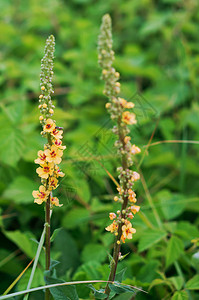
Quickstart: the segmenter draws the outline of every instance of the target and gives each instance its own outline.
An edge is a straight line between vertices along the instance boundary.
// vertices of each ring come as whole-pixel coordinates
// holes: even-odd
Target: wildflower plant
[[[103,18],[98,43],[98,56],[99,64],[102,69],[102,78],[105,83],[104,94],[108,97],[109,101],[106,103],[106,107],[109,113],[111,118],[115,123],[115,124],[112,130],[117,137],[115,144],[121,162],[121,166],[117,170],[119,173],[119,186],[117,187],[118,195],[114,197],[114,201],[121,203],[121,209],[116,212],[110,212],[109,217],[112,223],[105,229],[115,235],[115,241],[112,261],[111,262],[111,267],[108,281],[114,281],[116,273],[118,261],[121,255],[120,250],[121,244],[126,242],[125,241],[132,238],[136,231],[131,222],[135,214],[139,211],[140,207],[136,205],[137,200],[136,198],[136,194],[133,189],[134,183],[140,179],[140,175],[136,172],[130,169],[133,163],[133,156],[141,152],[140,148],[131,143],[131,137],[128,135],[130,131],[128,125],[132,125],[136,124],[136,117],[132,110],[134,106],[134,103],[128,101],[120,97],[119,98],[120,88],[119,78],[120,74],[112,66],[114,59],[114,52],[112,49],[112,42],[111,19],[107,13]],[[109,298],[110,290],[109,284],[106,285],[105,293],[107,296],[106,300]]]
[[[54,206],[63,206],[59,202],[58,198],[53,196],[53,192],[58,186],[58,178],[66,175],[60,170],[59,165],[62,159],[63,151],[66,147],[62,145],[62,140],[61,142],[63,132],[62,128],[56,126],[56,122],[53,118],[54,110],[54,105],[52,104],[51,95],[54,93],[52,84],[53,70],[53,62],[55,47],[55,40],[53,34],[47,39],[44,53],[44,57],[41,61],[41,72],[40,77],[41,93],[39,97],[39,103],[40,115],[39,119],[42,126],[41,134],[46,140],[43,150],[39,150],[37,159],[34,162],[40,166],[35,170],[41,179],[41,184],[38,190],[34,190],[32,194],[34,198],[34,202],[40,205],[45,202],[45,206],[46,250],[46,270],[49,270],[50,266],[50,220],[51,212]],[[47,293],[46,299],[48,299],[48,289],[46,295]]]

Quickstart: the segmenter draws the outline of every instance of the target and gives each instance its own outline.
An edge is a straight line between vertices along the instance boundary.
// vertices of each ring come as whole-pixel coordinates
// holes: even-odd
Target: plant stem
[[[50,268],[50,199],[51,195],[50,194],[46,202],[45,213],[45,217],[46,235],[45,243],[46,249],[45,253],[46,263],[46,268],[44,269],[49,270]],[[45,292],[45,300],[49,300],[50,298],[50,293],[49,289],[46,289]]]
[[[125,225],[121,222],[118,227],[118,234],[116,239],[115,242],[113,254],[113,259],[111,264],[111,268],[109,276],[108,281],[114,281],[115,279],[116,271],[119,258],[120,247],[121,245],[117,243],[118,241],[120,242],[122,234],[122,226]],[[124,136],[123,128],[121,126],[121,116],[119,116],[117,123],[119,131],[119,139],[123,146],[123,148],[125,147],[124,138],[125,134]],[[126,210],[128,203],[128,195],[123,195],[123,201],[121,209],[121,218],[123,218],[126,216],[125,215],[122,210]],[[124,154],[121,159],[122,161],[122,167],[125,172],[128,168],[128,165],[126,155]],[[108,295],[106,299],[107,300],[109,299],[110,290],[108,282],[106,285],[105,291],[106,292],[104,293]],[[123,184],[123,189],[125,190],[127,189],[127,185],[128,179],[126,179]]]

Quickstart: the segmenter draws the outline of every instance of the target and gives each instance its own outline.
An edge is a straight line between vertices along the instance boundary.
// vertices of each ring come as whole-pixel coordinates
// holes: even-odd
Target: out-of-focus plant
[[[125,99],[119,97],[120,89],[119,77],[120,75],[112,66],[114,59],[114,52],[112,49],[112,37],[111,18],[107,13],[102,19],[101,32],[99,36],[98,47],[98,55],[99,63],[102,68],[102,78],[105,82],[104,94],[109,98],[109,102],[105,103],[112,120],[114,120],[116,124],[113,128],[113,132],[117,137],[115,144],[119,157],[120,155],[121,166],[117,169],[119,173],[119,187],[117,188],[119,195],[114,197],[114,201],[121,203],[121,209],[116,212],[118,213],[111,212],[109,215],[110,220],[114,222],[105,229],[115,235],[115,242],[113,254],[113,257],[110,264],[110,272],[108,281],[114,281],[115,279],[118,261],[121,255],[120,250],[121,243],[125,243],[125,239],[132,239],[132,235],[137,231],[133,228],[130,220],[133,219],[134,215],[139,211],[140,207],[134,204],[137,202],[135,193],[133,189],[134,182],[140,179],[140,174],[130,169],[130,168],[133,163],[132,156],[142,151],[135,144],[131,145],[131,137],[128,135],[130,131],[128,125],[136,124],[136,117],[134,113],[130,111],[134,106],[134,103],[126,101]],[[104,293],[108,295],[106,299],[109,299],[110,290],[108,282]]]

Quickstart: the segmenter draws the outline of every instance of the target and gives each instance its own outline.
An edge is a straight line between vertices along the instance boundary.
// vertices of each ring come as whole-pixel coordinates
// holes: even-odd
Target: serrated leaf
[[[24,145],[24,140],[22,132],[19,129],[15,128],[9,127],[7,128],[1,128],[0,131],[1,140],[0,147],[0,159],[2,162],[14,167],[15,167],[17,163],[21,157],[23,153]]]
[[[89,261],[96,260],[94,261],[104,262],[107,257],[106,249],[102,245],[96,244],[92,243],[94,244],[87,244],[83,250],[82,254],[82,258],[83,262],[87,262]]]
[[[125,274],[125,273],[127,269],[128,268],[125,268],[123,269],[117,273],[116,272],[115,281],[117,281],[121,283]]]
[[[54,300],[79,300],[79,298],[76,291],[76,287],[73,285],[69,286],[65,285],[67,286],[60,286],[52,288],[50,288],[50,291],[54,298]],[[48,277],[45,277],[46,284],[53,284],[60,283],[64,283],[65,281],[58,279],[50,277],[46,276]]]
[[[196,275],[187,282],[185,287],[190,290],[199,290],[199,274]]]
[[[104,293],[105,290],[104,289],[98,290],[96,290],[94,286],[91,284],[89,284],[88,287],[93,290],[95,298],[98,299],[104,299],[108,296]]]
[[[88,221],[89,217],[89,212],[84,208],[74,208],[73,210],[69,211],[69,212],[63,219],[63,224],[62,222],[63,227],[71,229],[76,227],[82,225],[82,223],[84,223]]]
[[[23,233],[18,230],[15,231],[4,231],[5,236],[18,246],[26,255],[32,259],[35,255],[36,253],[37,245],[30,239],[35,237],[30,233],[29,232]]]
[[[183,284],[183,282],[184,282],[182,277],[180,276],[174,276],[176,277],[171,277],[167,279],[174,285],[177,290],[180,290],[182,288]]]
[[[33,203],[32,191],[39,188],[38,187],[37,184],[32,181],[26,177],[22,176],[19,176],[11,183],[5,191],[3,195],[5,198],[13,201],[17,203],[21,203],[26,204]]]
[[[132,291],[130,292],[135,293],[134,289],[129,286],[123,285],[122,285],[118,282],[114,282],[114,284],[109,284],[110,289],[117,294],[120,294],[125,292],[129,292]]]
[[[163,284],[167,283],[166,282],[166,281],[160,278],[155,278],[157,279],[154,279],[150,285],[149,290],[151,289],[155,286]]]
[[[169,241],[168,244],[166,252],[166,267],[167,267],[177,260],[183,252],[184,248],[183,242],[177,237],[176,236],[172,236]]]
[[[138,251],[141,252],[147,249],[153,245],[157,243],[166,236],[167,233],[165,231],[159,230],[154,230],[150,229],[150,230],[145,231],[140,239],[138,247]]]
[[[172,300],[188,300],[189,299],[187,294],[186,291],[179,291],[175,292],[171,299]]]

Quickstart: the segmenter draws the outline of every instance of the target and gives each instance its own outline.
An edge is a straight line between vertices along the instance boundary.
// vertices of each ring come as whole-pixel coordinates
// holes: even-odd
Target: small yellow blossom
[[[126,144],[131,140],[131,137],[129,136],[125,136],[124,141],[125,145]]]
[[[65,175],[61,170],[61,168],[60,170],[58,166],[55,166],[54,175],[57,177],[64,177]]]
[[[118,245],[121,243],[118,239],[117,242]]]
[[[59,199],[57,197],[53,197],[50,199],[51,205],[54,205],[60,207],[64,204],[59,204]]]
[[[62,141],[59,139],[55,139],[54,144],[59,148],[63,150],[67,149],[66,148],[66,146],[62,146]]]
[[[57,139],[61,139],[62,137],[63,130],[59,130],[55,128],[53,128],[55,129],[51,132],[53,136]]]
[[[132,145],[131,149],[130,150],[131,154],[137,154],[141,152],[140,148],[135,145]]]
[[[116,196],[114,198],[115,203],[116,202],[120,199]]]
[[[135,192],[130,189],[128,191],[129,196],[128,197],[130,202],[136,203],[137,199],[136,201],[136,196]]]
[[[50,114],[53,114],[54,112],[53,108],[52,110],[51,108],[49,111]]]
[[[117,222],[116,224],[115,219],[112,224],[111,224],[105,228],[106,230],[111,232],[112,233],[116,231],[118,227]]]
[[[46,161],[51,163],[52,162],[56,163],[54,164],[59,164],[61,162],[61,158],[63,154],[63,151],[59,149],[59,148],[54,145],[53,146],[52,144],[51,149],[48,149],[44,151],[44,152],[46,156]]]
[[[56,189],[58,185],[58,181],[56,177],[49,177],[48,186],[49,190]]]
[[[42,116],[40,116],[39,119],[41,121],[45,118]]]
[[[140,208],[140,206],[138,206],[134,205],[136,206],[131,206],[130,208],[133,214],[137,214],[135,213],[139,212]]]
[[[45,103],[42,105],[45,110],[47,108],[47,104]]]
[[[53,172],[54,164],[52,163],[44,163],[42,166],[42,167],[37,168],[36,171],[40,177],[46,179],[53,174]]]
[[[109,103],[106,103],[105,107],[107,108],[107,109],[111,107],[111,103],[107,102]]]
[[[45,90],[45,87],[43,86],[42,85],[41,90]]]
[[[47,118],[46,123],[43,130],[46,132],[52,133],[54,129],[55,130],[56,130],[55,127],[56,126],[52,119],[48,119]]]
[[[124,98],[120,98],[120,96],[118,99],[120,103],[123,108],[128,108],[129,109],[134,107],[134,103],[126,101]]]
[[[42,99],[43,97],[42,93],[39,97],[39,99]]]
[[[109,213],[109,217],[111,221],[112,220],[116,218],[116,214],[114,213]]]
[[[37,164],[44,164],[46,161],[46,156],[44,152],[45,151],[40,150],[39,152],[38,150],[38,156],[37,160],[36,158],[34,162]]]
[[[38,204],[42,204],[45,200],[46,202],[47,197],[48,197],[50,192],[47,190],[46,189],[42,184],[39,188],[39,190],[34,190],[32,193],[33,197],[35,198],[34,202]]]
[[[124,239],[132,239],[132,234],[136,232],[136,229],[133,228],[131,223],[129,221],[127,225],[123,225],[122,228],[123,235]]]
[[[123,111],[122,117],[122,121],[127,124],[132,125],[137,123],[136,119],[135,118],[135,114],[128,112],[130,111],[125,111],[124,113]]]

